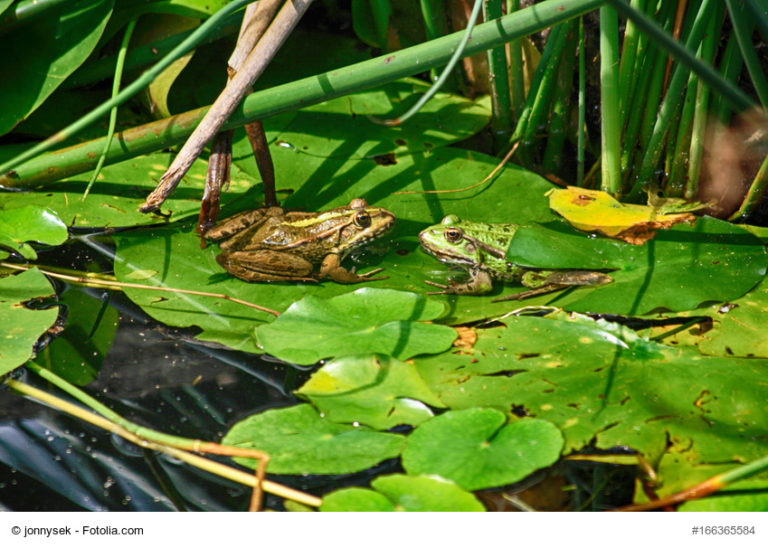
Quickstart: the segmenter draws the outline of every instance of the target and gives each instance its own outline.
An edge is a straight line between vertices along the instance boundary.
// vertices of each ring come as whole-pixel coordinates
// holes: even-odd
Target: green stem
[[[743,61],[740,54],[736,38],[732,32],[722,58],[720,71],[723,78],[730,82],[735,83],[739,77],[743,66]],[[733,108],[721,95],[715,95],[713,99],[713,110],[716,114],[716,119],[723,124],[728,125]]]
[[[542,163],[543,172],[558,173],[561,167],[563,147],[565,143],[573,84],[573,70],[576,57],[577,37],[575,21],[568,21],[567,26],[567,36],[566,43],[563,49],[558,69],[557,80],[552,101],[547,134],[547,141]]]
[[[432,40],[444,36],[449,33],[447,16],[445,12],[444,4],[444,0],[420,0],[421,11],[424,20],[425,32],[427,40]],[[460,76],[460,71],[457,67],[444,86],[447,91],[454,91],[459,89],[458,80]],[[439,76],[439,72],[436,67],[430,70],[430,81],[435,82]]]
[[[487,50],[487,54],[489,70],[489,86],[491,98],[492,110],[491,128],[494,145],[494,150],[497,154],[507,143],[512,126],[509,78],[507,66],[506,45],[501,46]],[[484,21],[489,22],[502,17],[502,0],[484,0]]]
[[[138,19],[132,19],[127,25],[124,34],[117,59],[114,75],[112,91],[113,100],[119,93],[125,58],[130,40]],[[95,182],[103,165],[112,142],[116,125],[118,107],[114,106],[110,111],[109,124],[104,148],[101,154],[82,197],[82,201],[85,201],[92,186]]]
[[[522,39],[518,38],[508,42],[510,67],[509,67],[511,86],[510,92],[511,106],[512,110],[515,115],[519,115],[525,98],[525,79],[523,61],[523,50]],[[507,0],[507,13],[510,14],[519,10],[519,0]]]
[[[577,173],[576,182],[577,186],[582,186],[584,179],[585,145],[586,147],[586,86],[584,41],[583,22],[583,18],[579,18],[578,57],[578,73],[579,79],[578,102],[577,141]]]
[[[146,86],[175,60],[185,54],[199,43],[210,30],[218,25],[225,16],[247,4],[250,0],[234,0],[213,15],[170,53],[128,86],[119,94],[76,121],[35,146],[0,166],[0,173],[5,173],[29,159],[68,139],[106,114],[114,107],[120,105]]]
[[[0,18],[0,36],[18,26],[29,23],[38,17],[48,15],[70,0],[21,0],[3,12]]]
[[[635,68],[639,44],[640,34],[635,23],[631,21],[628,21],[625,29],[619,68],[619,108],[621,119],[621,127],[625,127],[627,119],[627,106],[634,104],[633,99],[638,76],[635,72]],[[630,4],[633,9],[644,12],[646,0],[631,0]]]
[[[230,129],[284,112],[304,107],[388,82],[446,64],[464,34],[459,32],[435,40],[332,71],[253,93],[246,98],[221,130]],[[525,36],[590,11],[601,4],[603,0],[582,0],[564,4],[559,0],[547,0],[506,16],[499,20],[477,26],[464,53],[468,56],[517,38]],[[204,107],[166,119],[136,127],[117,134],[107,159],[109,164],[172,146],[186,139],[208,109]],[[11,187],[56,180],[92,169],[104,144],[104,139],[97,139],[40,156],[15,170],[0,177],[0,184]]]
[[[688,78],[689,71],[687,66],[680,65],[675,68],[655,123],[652,135],[645,147],[645,154],[641,165],[638,179],[632,191],[632,197],[636,199],[640,197],[643,190],[654,191],[658,186],[658,182],[653,177],[663,151],[663,142],[666,137],[675,112],[678,108],[683,97],[683,91]],[[686,41],[685,53],[690,54],[689,48],[695,50],[702,38],[709,20],[714,12],[716,0],[703,0],[694,22],[690,33]]]
[[[745,64],[755,89],[757,95],[764,107],[768,107],[768,82],[762,70],[761,62],[757,55],[756,50],[751,40],[752,32],[754,25],[754,19],[748,18],[749,14],[743,8],[743,4],[737,7],[733,0],[725,0],[733,27],[733,32],[736,38]]]
[[[600,72],[601,86],[601,147],[602,151],[601,164],[602,175],[601,184],[601,190],[615,197],[619,197],[621,193],[621,173],[620,169],[621,155],[621,124],[619,108],[619,80],[617,71],[619,46],[618,33],[618,16],[616,10],[609,6],[603,6],[600,10],[600,48],[601,68]]]
[[[754,101],[737,87],[721,77],[715,69],[697,59],[690,49],[680,44],[670,35],[663,30],[651,19],[645,15],[631,8],[621,0],[608,0],[620,13],[635,23],[641,31],[648,33],[659,46],[673,55],[680,64],[693,71],[714,90],[723,95],[726,100],[738,111],[746,110],[756,105]]]
[[[768,187],[768,156],[766,156],[739,210],[734,213],[729,219],[731,221],[743,219],[750,215],[760,202],[763,195]]]

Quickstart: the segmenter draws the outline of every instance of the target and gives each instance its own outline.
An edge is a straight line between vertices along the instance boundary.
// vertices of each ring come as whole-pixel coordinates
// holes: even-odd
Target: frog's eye
[[[445,238],[448,242],[452,243],[456,243],[460,241],[463,237],[463,233],[460,229],[451,227],[446,229],[444,233]]]
[[[371,219],[368,213],[363,211],[358,213],[354,217],[354,221],[355,225],[361,228],[368,228],[371,224]]]

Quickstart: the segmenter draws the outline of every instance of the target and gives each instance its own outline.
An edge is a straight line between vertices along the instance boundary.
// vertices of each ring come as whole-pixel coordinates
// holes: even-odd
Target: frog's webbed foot
[[[443,289],[442,291],[433,291],[425,292],[426,295],[449,294],[454,294],[451,290],[451,285],[442,284],[426,280],[423,282],[428,285],[429,285]]]

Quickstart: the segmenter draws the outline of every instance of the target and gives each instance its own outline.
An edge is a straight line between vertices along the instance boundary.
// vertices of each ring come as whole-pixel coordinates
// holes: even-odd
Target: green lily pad
[[[442,511],[461,512],[484,511],[484,507],[473,495],[453,483],[442,478],[421,476],[410,476],[397,474],[375,478],[371,483],[372,489],[353,487],[338,490],[324,496],[320,510],[327,512],[350,511],[385,511],[438,512]]]
[[[33,24],[20,25],[2,36],[3,63],[2,74],[13,75],[14,85],[0,87],[0,102],[3,106],[0,116],[0,135],[5,134],[39,106],[91,53],[96,46],[111,15],[113,0],[80,0],[65,3],[44,17],[37,18]]]
[[[707,357],[691,348],[674,348],[640,338],[630,331],[607,322],[581,318],[576,321],[522,316],[505,319],[505,327],[480,330],[472,353],[418,358],[416,363],[422,376],[449,408],[458,409],[479,406],[494,407],[516,416],[523,415],[548,420],[561,427],[568,451],[593,443],[598,448],[629,446],[655,461],[666,451],[682,453],[689,463],[744,462],[758,458],[764,451],[765,434],[764,425],[768,419],[766,399],[768,360]]]
[[[34,310],[24,307],[24,302],[53,296],[55,293],[48,279],[35,268],[20,273],[0,278],[0,336],[4,342],[0,345],[0,375],[5,375],[34,356],[34,344],[54,323],[58,315],[58,307],[41,310]]]
[[[413,293],[373,288],[363,288],[353,292],[326,299],[315,296],[308,296],[292,305],[272,323],[256,327],[255,335],[261,349],[278,358],[298,364],[310,365],[324,358],[365,353],[380,353],[403,359],[424,353],[439,353],[449,348],[456,337],[455,331],[450,327],[423,322],[437,318],[443,311],[443,305]]]
[[[324,364],[295,394],[310,400],[326,419],[339,423],[360,423],[379,430],[385,430],[401,424],[416,425],[434,416],[429,406],[445,407],[429,388],[421,377],[413,364],[403,362],[385,355],[356,355],[337,359]]]
[[[565,228],[559,222],[536,228],[521,228],[512,240],[507,256],[511,261],[542,268],[619,269],[609,273],[615,281],[605,286],[583,288],[551,302],[572,311],[623,314],[642,314],[658,308],[678,311],[691,309],[707,301],[725,301],[738,298],[755,286],[765,275],[768,264],[768,253],[759,239],[736,225],[712,218],[704,217],[697,220],[694,226],[678,225],[658,233],[655,238],[639,247],[605,238],[589,238]]]
[[[59,182],[44,185],[33,192],[19,192],[0,195],[0,205],[9,208],[25,205],[34,205],[54,211],[72,227],[123,227],[127,226],[166,223],[187,217],[197,218],[207,170],[207,161],[197,160],[183,179],[178,190],[163,204],[163,210],[170,212],[170,216],[140,214],[138,207],[155,187],[159,179],[173,158],[169,153],[157,153],[139,157],[103,168],[86,200],[82,200],[83,193],[90,179],[91,173],[84,173]],[[231,197],[240,198],[257,182],[252,177],[233,166],[229,190]],[[256,207],[256,202],[252,200],[250,207]]]
[[[346,474],[366,469],[387,459],[397,457],[401,452],[405,438],[398,434],[375,432],[362,427],[340,425],[322,418],[308,403],[295,406],[267,411],[253,415],[235,424],[223,438],[222,444],[258,449],[271,455],[266,471],[277,474]],[[256,463],[253,459],[236,458],[236,462],[255,469]]]
[[[67,228],[55,213],[48,209],[33,205],[17,207],[9,207],[0,209],[0,247],[5,247],[18,252],[25,258],[29,260],[37,260],[37,255],[34,249],[26,242],[33,241],[47,244],[56,245],[63,243],[67,240],[68,236]],[[9,255],[0,248],[0,258],[4,258]]]
[[[544,420],[524,419],[506,425],[507,417],[500,411],[488,408],[471,408],[458,411],[449,411],[424,423],[415,429],[409,437],[402,458],[403,466],[410,475],[437,475],[451,480],[468,490],[474,490],[500,486],[520,481],[536,470],[549,466],[558,460],[563,446],[563,437],[555,425]]]

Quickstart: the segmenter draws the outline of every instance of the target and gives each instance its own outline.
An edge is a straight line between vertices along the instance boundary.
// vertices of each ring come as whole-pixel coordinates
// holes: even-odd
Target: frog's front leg
[[[442,291],[428,292],[425,294],[446,294],[469,295],[481,295],[490,292],[493,287],[491,275],[485,270],[478,268],[471,268],[469,271],[470,279],[464,283],[457,283],[453,281],[448,285],[427,281],[425,283],[444,289]]]
[[[333,253],[327,255],[322,262],[320,269],[320,276],[324,278],[328,278],[338,283],[347,284],[358,283],[366,281],[378,280],[387,278],[387,276],[375,277],[371,277],[372,275],[382,271],[384,268],[379,268],[365,274],[359,275],[341,266],[341,256]]]
[[[295,281],[301,282],[316,283],[317,279],[313,275],[313,267],[312,263],[293,254],[266,250],[244,252],[240,251],[232,252],[223,252],[216,257],[216,261],[228,272],[238,278],[250,282]]]

